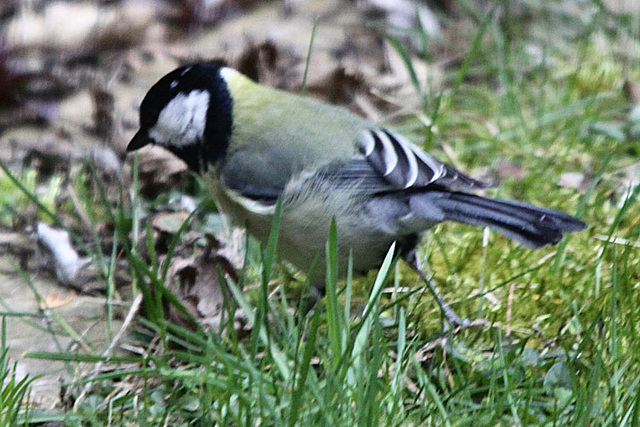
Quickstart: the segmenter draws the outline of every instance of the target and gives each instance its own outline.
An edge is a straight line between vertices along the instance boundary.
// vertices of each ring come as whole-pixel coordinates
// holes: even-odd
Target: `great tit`
[[[126,148],[130,152],[151,143],[165,148],[183,160],[191,170],[200,174],[219,208],[264,243],[268,237],[277,200],[281,198],[281,226],[278,251],[281,256],[306,272],[317,258],[321,267],[332,218],[337,226],[340,271],[345,272],[351,250],[354,272],[363,273],[380,266],[393,241],[399,254],[414,265],[414,250],[422,233],[440,222],[449,221],[488,227],[531,248],[559,243],[565,233],[585,229],[586,223],[562,212],[513,201],[490,199],[470,193],[491,185],[470,177],[426,153],[405,138],[339,107],[258,84],[231,68],[202,63],[178,68],[163,77],[148,91],[140,106],[140,128]],[[323,287],[323,267],[316,268],[319,289]]]

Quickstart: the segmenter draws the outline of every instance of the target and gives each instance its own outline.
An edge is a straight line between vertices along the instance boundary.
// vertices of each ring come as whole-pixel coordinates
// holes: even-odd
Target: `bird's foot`
[[[419,276],[428,287],[441,310],[443,317],[442,328],[444,332],[448,331],[447,325],[444,321],[445,319],[454,330],[462,329],[470,326],[471,322],[467,319],[460,318],[445,300],[438,293],[434,282],[428,277],[426,275],[419,266],[415,250],[412,250],[403,257],[405,261]]]

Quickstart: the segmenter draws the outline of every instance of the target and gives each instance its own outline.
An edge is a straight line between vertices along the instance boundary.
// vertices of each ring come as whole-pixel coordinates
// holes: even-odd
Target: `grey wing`
[[[313,177],[319,185],[326,184],[335,189],[350,189],[360,194],[369,195],[393,191],[395,188],[377,172],[365,158],[359,157],[355,157],[345,163],[341,162],[331,164],[321,170],[320,173]]]
[[[491,184],[472,178],[459,171],[453,167],[440,161],[426,153],[409,141],[384,129],[372,129],[363,133],[358,144],[358,149],[372,169],[393,189],[397,190],[416,189],[436,184],[455,191],[475,191],[479,189],[491,187]]]
[[[429,155],[406,139],[383,129],[372,129],[363,132],[357,144],[360,154],[345,162],[332,162],[317,173],[308,176],[312,181],[325,184],[335,188],[350,188],[361,194],[373,194],[423,188],[435,184],[454,191],[473,191],[492,186],[489,184],[472,178]],[[273,204],[284,190],[293,175],[292,159],[289,152],[276,147],[269,153],[239,153],[229,156],[221,172],[224,184],[244,197],[267,204]],[[264,161],[265,157],[270,159],[267,166]]]

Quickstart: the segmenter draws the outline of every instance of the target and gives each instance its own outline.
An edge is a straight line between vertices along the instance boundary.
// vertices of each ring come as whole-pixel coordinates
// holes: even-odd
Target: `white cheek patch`
[[[204,90],[193,90],[187,94],[181,93],[175,96],[162,110],[154,127],[149,130],[149,136],[154,140],[156,144],[163,146],[188,146],[202,139],[206,125],[207,111],[209,106],[210,96],[209,92]]]

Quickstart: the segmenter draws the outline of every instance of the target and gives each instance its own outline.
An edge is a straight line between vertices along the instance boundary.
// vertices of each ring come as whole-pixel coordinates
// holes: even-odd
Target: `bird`
[[[190,170],[200,175],[218,208],[260,241],[267,241],[278,202],[281,207],[278,255],[305,272],[319,259],[314,288],[322,295],[325,281],[323,263],[331,222],[335,221],[338,239],[338,263],[340,274],[345,274],[351,252],[354,274],[364,274],[380,266],[393,243],[399,256],[426,281],[430,283],[417,263],[416,248],[423,234],[437,224],[448,221],[489,228],[530,248],[557,244],[565,234],[586,229],[586,222],[563,212],[515,201],[493,199],[474,194],[493,185],[471,177],[427,153],[404,137],[338,106],[256,83],[233,68],[213,63],[196,63],[179,67],[165,75],[148,90],[139,107],[139,129],[127,146],[128,153],[150,144],[162,147],[184,161]],[[462,324],[461,320],[430,284],[444,314],[451,323]]]

